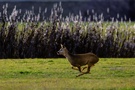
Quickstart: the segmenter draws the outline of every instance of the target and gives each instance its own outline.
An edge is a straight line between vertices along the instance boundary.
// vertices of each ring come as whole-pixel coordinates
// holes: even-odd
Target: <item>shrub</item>
[[[78,15],[69,14],[69,15],[65,17],[62,17],[63,10],[60,2],[59,5],[55,4],[54,5],[51,11],[51,13],[49,17],[45,17],[45,13],[47,13],[47,9],[45,7],[45,11],[41,12],[41,8],[39,8],[39,13],[34,13],[34,6],[29,12],[28,10],[23,14],[19,8],[18,10],[15,6],[11,14],[8,14],[7,10],[8,8],[8,4],[7,4],[3,6],[3,10],[0,14],[1,21],[0,30],[0,58],[51,58],[59,57],[56,53],[59,49],[60,48],[60,44],[64,44],[69,50],[70,52],[75,53],[81,53],[92,52],[96,54],[100,57],[135,57],[135,25],[133,25],[131,21],[127,22],[122,20],[121,21],[115,20],[113,17],[111,22],[105,22],[102,14],[98,16],[94,13],[92,18],[90,15],[88,18],[83,18],[80,11]]]

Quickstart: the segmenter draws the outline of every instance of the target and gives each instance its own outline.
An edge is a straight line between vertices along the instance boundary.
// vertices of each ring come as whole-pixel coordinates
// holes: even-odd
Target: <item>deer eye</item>
[[[63,48],[60,50],[63,51]]]

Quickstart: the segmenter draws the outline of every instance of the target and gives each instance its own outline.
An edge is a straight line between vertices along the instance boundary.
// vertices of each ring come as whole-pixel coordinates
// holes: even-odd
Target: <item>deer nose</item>
[[[59,55],[59,51],[58,50],[57,55]]]

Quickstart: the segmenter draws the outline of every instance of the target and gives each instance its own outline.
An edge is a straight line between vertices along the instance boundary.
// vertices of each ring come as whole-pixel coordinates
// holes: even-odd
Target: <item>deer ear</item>
[[[61,43],[61,48],[64,48],[62,44]]]

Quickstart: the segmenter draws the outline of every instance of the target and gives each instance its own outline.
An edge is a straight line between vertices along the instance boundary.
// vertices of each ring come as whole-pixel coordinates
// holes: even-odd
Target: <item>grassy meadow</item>
[[[51,59],[1,59],[0,62],[0,90],[49,90],[47,89],[55,90],[53,89],[61,90],[65,89],[70,90],[135,90],[135,58],[100,58],[100,60],[91,70],[91,74],[86,74],[80,77],[76,77],[79,73],[78,71],[74,70],[71,69],[71,66],[67,60],[63,58],[53,59],[49,58]]]

